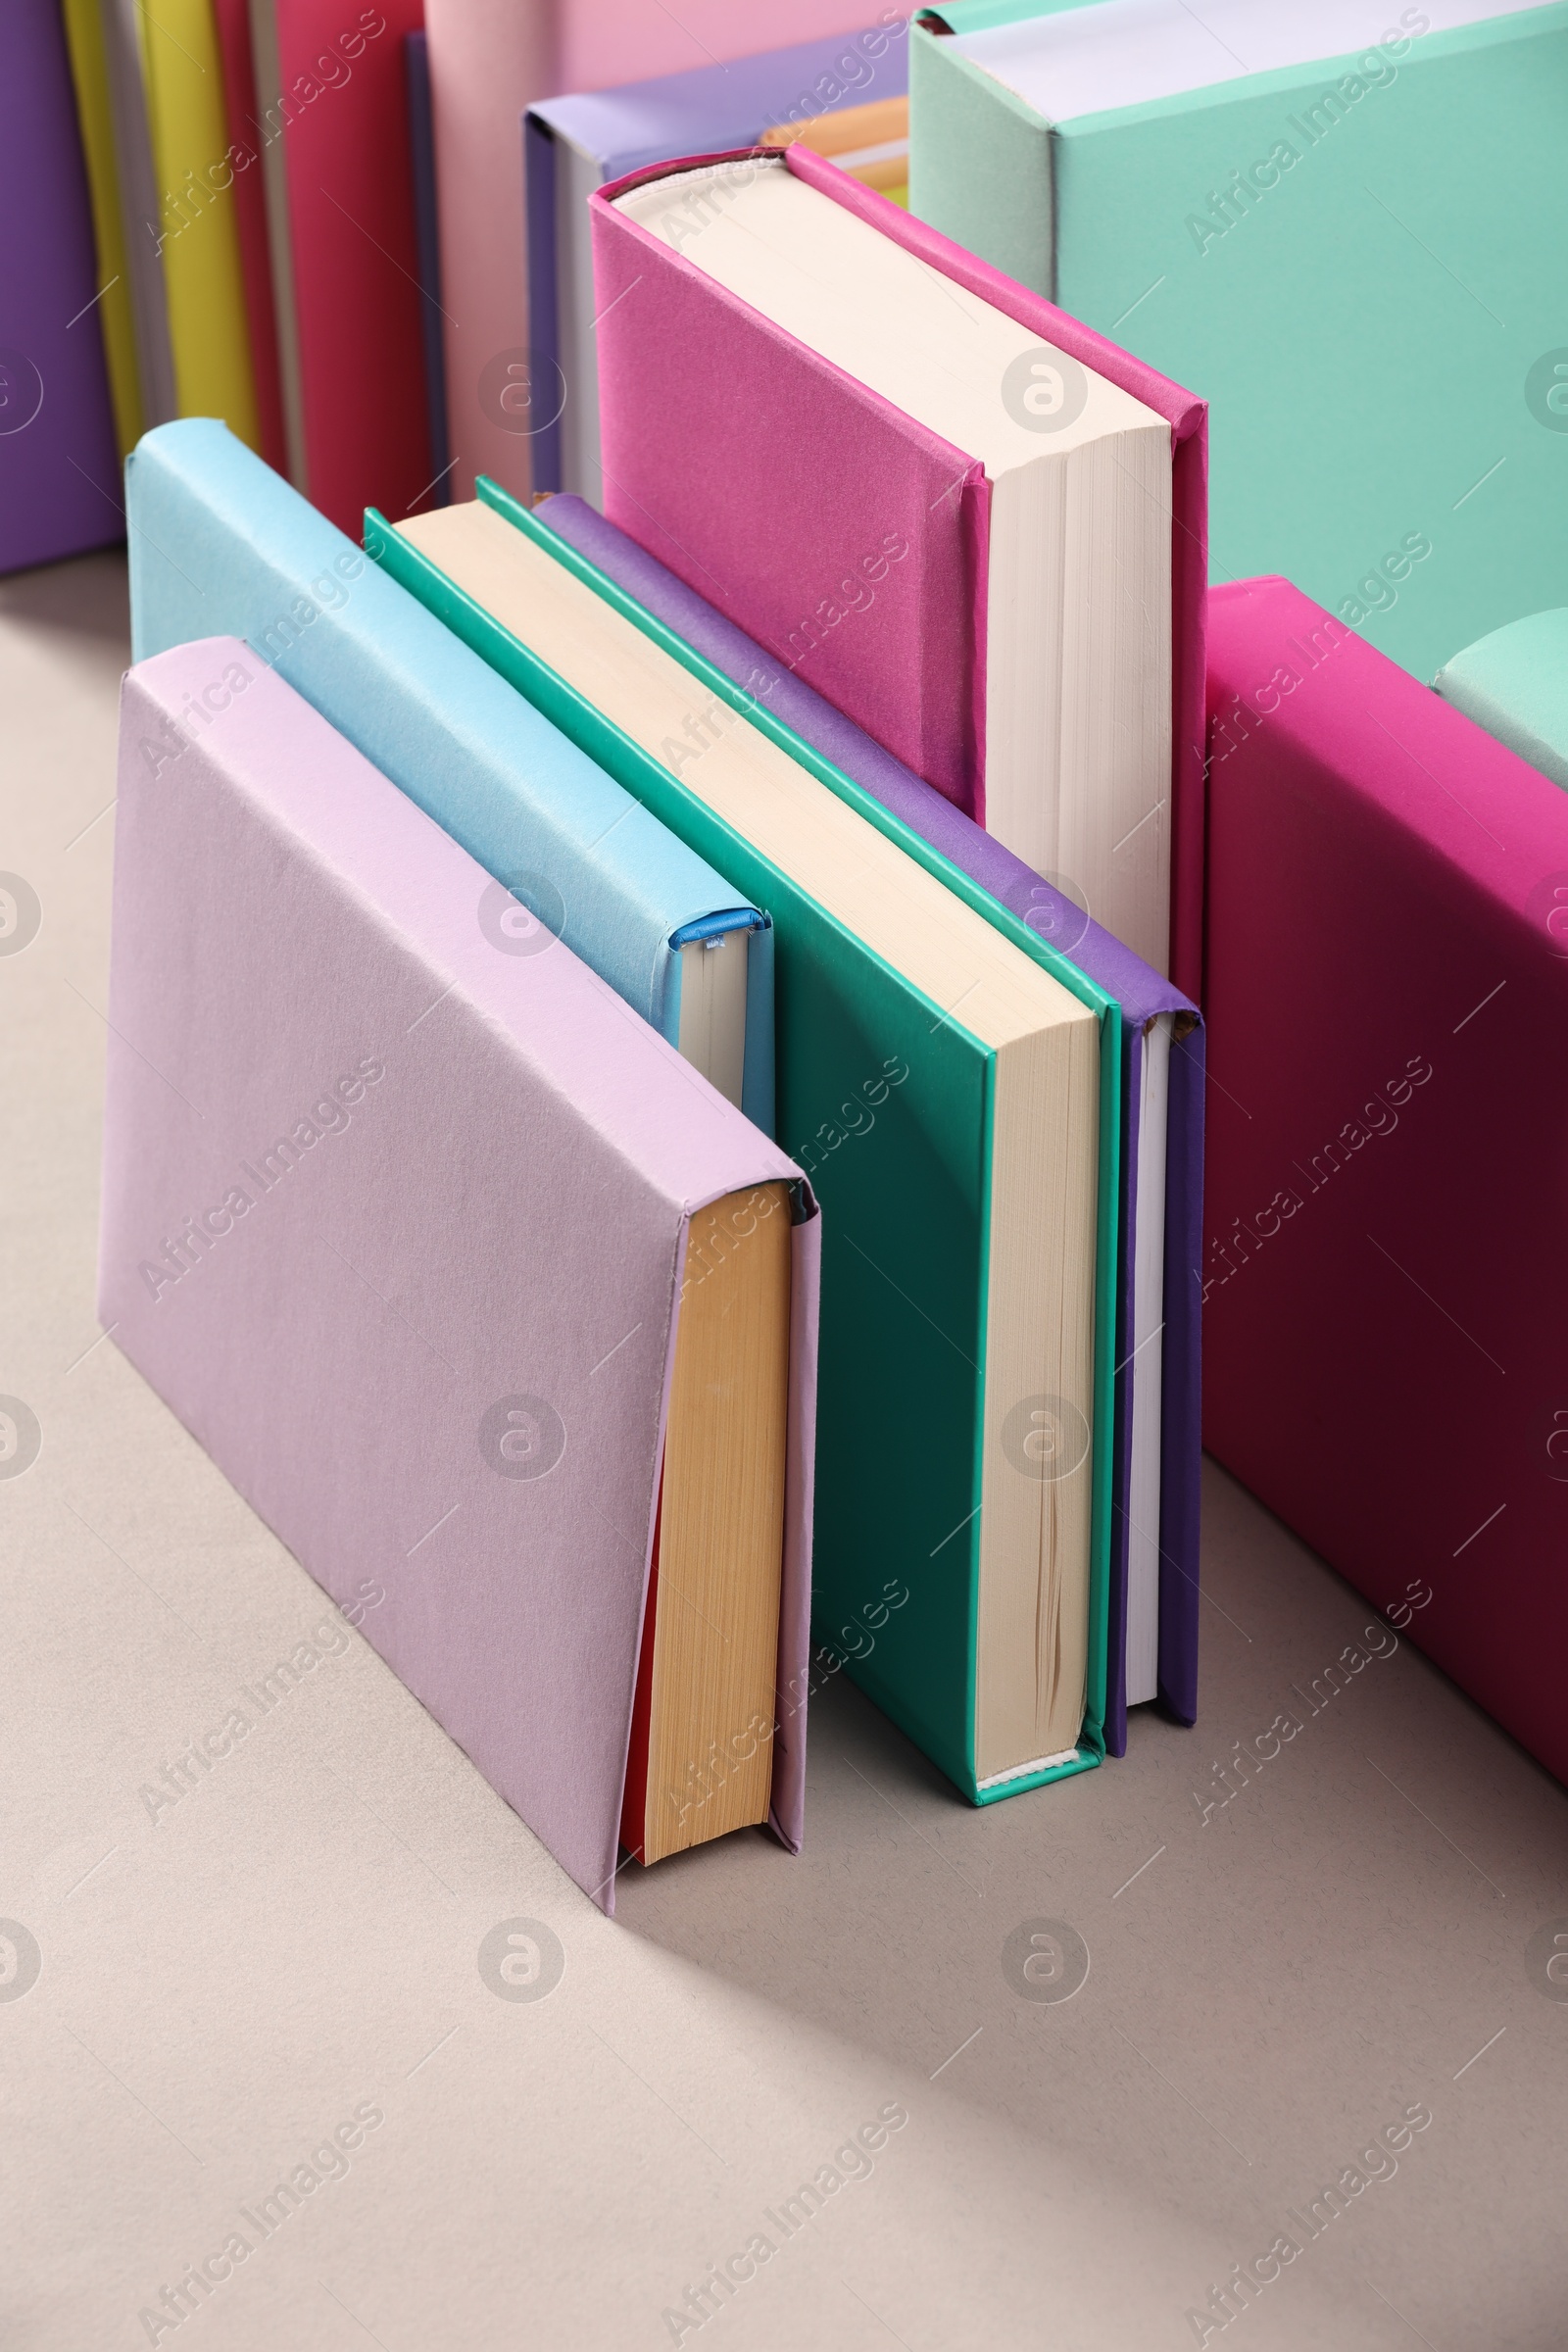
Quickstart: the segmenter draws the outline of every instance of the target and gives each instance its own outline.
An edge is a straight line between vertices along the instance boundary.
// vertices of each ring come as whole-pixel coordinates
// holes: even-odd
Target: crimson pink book
[[[1271,577],[1215,589],[1209,607],[1207,1250],[1204,1270],[1204,1442],[1211,1451],[1554,1773],[1568,1781],[1568,1276],[1561,1240],[1568,1176],[1568,943],[1551,924],[1568,898],[1568,795],[1285,581]]]
[[[1199,989],[1202,863],[1202,621],[1205,573],[1205,405],[800,144],[650,167],[592,194],[606,514],[883,747],[1067,894],[1189,997]]]
[[[422,24],[422,0],[389,0],[352,12],[330,0],[249,0],[258,122],[264,168],[283,416],[289,478],[338,527],[357,531],[367,503],[400,518],[417,506],[430,486],[418,259],[403,37]]]

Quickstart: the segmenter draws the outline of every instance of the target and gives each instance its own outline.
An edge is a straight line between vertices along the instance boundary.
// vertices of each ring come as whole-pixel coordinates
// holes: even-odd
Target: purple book
[[[703,1243],[722,1267],[798,1182],[788,1240],[788,1373],[778,1531],[778,1620],[768,1820],[793,1850],[802,1837],[820,1220],[798,1169],[600,978],[242,642],[224,636],[178,646],[133,667],[122,688],[99,1294],[105,1327],[217,1464],[587,1893],[611,1912],[647,1607],[658,1682],[669,1619],[647,1599],[656,1544],[669,1592],[700,1549],[670,1545],[671,1493],[706,1505],[735,1424],[675,1419],[676,1334],[711,1265],[692,1269],[686,1240],[699,1211],[742,1196],[725,1240]],[[675,1722],[682,1755],[746,1761],[721,1677]],[[656,1800],[684,1805],[691,1780],[666,1740]],[[672,1472],[664,1448],[669,1427],[689,1433]]]
[[[119,540],[125,528],[118,497],[118,456],[96,301],[99,288],[85,171],[58,0],[10,0],[0,15],[0,216],[11,224],[0,260],[0,573],[47,563]]]
[[[1105,1731],[1109,1753],[1125,1753],[1127,1704],[1156,1697],[1183,1723],[1196,1719],[1199,1591],[1200,1407],[1200,1297],[1204,1031],[1196,1006],[1080,906],[1025,864],[581,499],[560,494],[539,506],[536,516],[628,596],[888,808],[1119,1002],[1123,1012],[1121,1253],[1117,1289],[1115,1472]]]
[[[523,119],[530,359],[543,396],[529,411],[535,490],[582,492],[595,504],[602,500],[595,329],[597,318],[587,200],[591,191],[644,166],[686,155],[749,145],[772,128],[905,95],[907,87],[907,23],[900,17],[866,28],[609,88],[555,97],[532,105]]]

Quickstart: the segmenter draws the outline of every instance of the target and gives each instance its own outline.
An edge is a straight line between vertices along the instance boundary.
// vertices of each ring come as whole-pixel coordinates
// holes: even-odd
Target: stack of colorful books
[[[1200,1441],[1564,1776],[1558,1555],[1568,1466],[1548,1233],[1568,1140],[1568,1102],[1538,1052],[1568,998],[1564,535],[1540,519],[1568,416],[1568,370],[1531,279],[1568,222],[1562,173],[1506,194],[1568,41],[1568,6],[1409,10],[1395,31],[1278,0],[1200,24],[1174,0],[974,1],[858,28],[826,6],[788,48],[736,61],[584,46],[612,9],[483,30],[487,11],[365,12],[349,36],[304,0],[186,0],[179,69],[130,8],[28,6],[26,63],[56,112],[54,242],[29,251],[31,318],[85,287],[100,390],[0,445],[49,454],[17,562],[113,537],[54,489],[65,459],[104,502],[122,439],[135,653],[122,710],[100,1308],[120,1345],[329,1593],[386,1591],[365,1633],[586,1890],[612,1909],[616,1873],[752,1824],[801,1844],[808,1695],[847,1672],[974,1805],[1026,1794],[1126,1752],[1130,1708],[1197,1718]],[[1316,294],[1351,224],[1380,245],[1378,309]],[[1461,305],[1495,300],[1533,343],[1518,399]]]

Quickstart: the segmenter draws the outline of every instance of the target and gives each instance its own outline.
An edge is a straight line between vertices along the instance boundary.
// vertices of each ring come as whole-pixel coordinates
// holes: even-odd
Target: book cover
[[[442,333],[441,274],[433,123],[427,38],[422,25],[405,35],[405,65],[420,303],[421,344],[429,435],[430,504],[448,504],[451,470]]]
[[[1217,580],[1278,570],[1423,680],[1463,646],[1526,612],[1568,603],[1568,544],[1541,522],[1560,498],[1561,426],[1545,403],[1566,347],[1555,271],[1568,232],[1568,155],[1558,134],[1568,55],[1568,8],[1503,0],[1438,0],[1363,18],[1358,45],[1339,9],[1324,20],[1325,52],[1312,64],[1244,72],[1267,38],[1269,21],[1226,27],[1200,88],[1052,121],[1017,88],[1028,28],[1093,17],[1124,73],[1141,55],[1134,0],[1052,10],[1033,0],[956,0],[920,18],[910,32],[911,206],[922,219],[1206,397],[1212,414],[1211,535]],[[1352,253],[1376,301],[1345,300],[1344,257]],[[1430,356],[1451,354],[1443,401],[1430,400]],[[1204,37],[1192,10],[1182,16],[1195,41]]]
[[[1115,1444],[1109,1562],[1105,1738],[1109,1754],[1126,1752],[1127,1614],[1134,1373],[1141,1348],[1152,1343],[1135,1328],[1134,1267],[1139,1247],[1140,1102],[1147,1033],[1162,1013],[1173,1019],[1164,1172],[1160,1394],[1159,1510],[1154,1536],[1158,1546],[1157,1697],[1184,1723],[1196,1719],[1200,1584],[1200,1320],[1198,1270],[1201,1250],[1204,1033],[1196,1007],[1062,893],[1027,866],[760,648],[721,613],[580,498],[564,495],[540,503],[531,519],[558,534],[584,563],[581,573],[693,671],[760,726],[769,724],[796,757],[821,756],[812,771],[837,791],[847,780],[867,792],[1002,907],[1018,917],[1118,1002],[1121,1012],[1121,1164],[1115,1352]]]
[[[117,439],[122,460],[141,435],[143,419],[115,139],[114,120],[100,0],[65,0],[62,8],[89,192],[98,287],[95,305],[109,377]]]
[[[400,514],[416,509],[431,487],[413,161],[403,41],[422,21],[421,0],[394,0],[351,14],[323,0],[250,0],[257,90],[264,126],[270,248],[291,479],[339,527],[355,528],[366,502],[375,499]]]
[[[0,18],[0,201],[10,227],[1,272],[0,335],[0,572],[53,561],[119,539],[124,528],[117,495],[116,436],[95,298],[99,290],[85,168],[60,10],[48,0],[20,0]]]
[[[480,471],[526,497],[530,486],[530,443],[499,401],[509,364],[527,362],[529,330],[520,122],[530,105],[557,92],[589,90],[744,59],[776,43],[780,25],[751,0],[683,0],[676,11],[635,0],[548,0],[522,8],[513,0],[430,0],[426,13],[432,83],[444,289],[446,361],[455,465],[453,497],[466,500]],[[798,42],[842,33],[850,40],[865,23],[868,0],[792,0],[788,32]],[[887,7],[876,21],[902,42],[906,18]]]
[[[260,425],[247,320],[222,65],[212,0],[161,0],[157,16],[138,9],[137,24],[157,202],[155,255],[163,273],[177,413],[220,417],[252,449],[260,446]]]
[[[906,95],[848,107],[798,122],[770,125],[761,136],[763,147],[780,147],[799,140],[835,162],[839,168],[902,205],[906,205],[909,150],[907,99]]]
[[[99,0],[104,59],[134,350],[142,431],[173,418],[179,412],[166,281],[162,263],[163,196],[153,145],[136,0]]]
[[[672,157],[751,145],[775,128],[781,140],[849,108],[858,118],[868,102],[898,102],[906,90],[907,43],[902,20],[720,64],[714,63],[646,80],[542,99],[523,118],[528,286],[528,342],[543,394],[528,441],[534,492],[570,489],[601,505],[592,254],[586,197],[590,188]]]
[[[340,1604],[373,1582],[383,1597],[361,1617],[366,1636],[593,1900],[612,1912],[618,1826],[689,1221],[705,1203],[800,1173],[560,943],[536,956],[500,954],[475,917],[490,886],[485,871],[236,638],[190,642],[132,670],[122,699],[99,1297],[112,1336],[262,1517]],[[785,1504],[772,1825],[787,1846],[801,1844],[817,1218],[803,1185],[803,1221],[792,1228],[791,1462]]]
[[[683,939],[732,927],[749,933],[744,1107],[771,1131],[772,943],[760,911],[726,879],[680,843],[364,556],[342,533],[218,423],[190,418],[146,435],[126,466],[133,655],[138,661],[220,628],[248,640],[259,655],[497,877],[529,900],[541,924],[567,944],[672,1043],[681,1036]]]
[[[593,212],[608,514],[698,590],[716,584],[728,612],[783,660],[832,596],[840,572],[863,559],[881,564],[880,625],[839,628],[823,619],[820,689],[889,749],[971,813],[984,773],[983,644],[990,489],[979,464],[825,363],[613,207],[618,194],[662,173],[658,167],[594,194]],[[1168,419],[1173,440],[1170,971],[1179,989],[1197,1001],[1202,879],[1202,605],[1205,577],[1204,405],[797,143],[783,153],[786,169],[913,256]]]
[[[1204,1257],[1204,1444],[1218,1459],[1553,1772],[1568,1779],[1568,1729],[1560,1700],[1568,1638],[1568,1400],[1559,1337],[1568,1302],[1560,1244],[1568,1101],[1557,1074],[1568,1026],[1568,801],[1562,791],[1286,581],[1274,577],[1216,588],[1211,599],[1206,1247]]]
[[[1560,609],[1518,619],[1454,656],[1433,680],[1437,692],[1557,785],[1568,790],[1568,609]],[[1568,413],[1568,363],[1560,369],[1565,388],[1562,405]]]
[[[214,15],[220,53],[229,146],[223,159],[213,158],[208,177],[231,188],[258,421],[258,452],[270,466],[286,470],[287,450],[279,368],[276,318],[267,217],[265,148],[280,131],[263,122],[256,95],[249,0],[214,0]]]
[[[992,906],[985,918],[1092,1015],[1098,1130],[1087,1265],[1094,1302],[1090,1361],[1069,1374],[1087,1407],[1061,1416],[1066,1340],[1044,1324],[1028,1334],[1027,1354],[1061,1363],[1051,1396],[987,1382],[988,1329],[1000,1312],[994,1275],[1017,1238],[1000,1210],[999,1159],[1021,1165],[1002,1141],[1000,1054],[978,1034],[997,979],[996,947],[973,924],[982,894],[871,796],[849,784],[819,803],[809,763],[738,734],[753,789],[712,803],[698,780],[714,774],[673,732],[690,697],[683,670],[651,648],[642,715],[612,716],[449,575],[425,546],[444,542],[434,516],[395,532],[374,513],[367,516],[367,549],[693,848],[731,870],[770,912],[777,937],[777,1128],[811,1178],[825,1214],[812,1623],[854,1677],[974,1803],[991,1803],[1102,1760],[1113,1413],[1111,1392],[1119,1158],[1120,1006],[1015,916]],[[1051,1524],[1084,1523],[1089,1569],[1086,1701],[1076,1746],[992,1778],[976,1762],[983,1571],[993,1519],[1005,1530],[1015,1496],[1060,1479]],[[895,904],[953,958],[937,1004],[896,963],[886,909]],[[1034,1138],[1030,1159],[1062,1173],[1062,1195],[1041,1194],[1040,1218],[1058,1219],[1083,1171],[1078,1141],[1050,1126]],[[567,551],[505,491],[485,483],[485,503],[558,565]],[[753,839],[748,810],[775,825],[773,843],[817,840],[816,887]],[[873,895],[881,946],[857,929],[847,894],[869,859],[883,880]],[[1061,1417],[1059,1454],[1020,1455],[1028,1406]],[[582,642],[565,566],[554,611],[564,664]],[[1039,1604],[1021,1655],[1036,1659]]]

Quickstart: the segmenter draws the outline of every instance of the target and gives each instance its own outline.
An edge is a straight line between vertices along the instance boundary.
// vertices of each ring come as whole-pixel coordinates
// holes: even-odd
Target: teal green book
[[[1568,608],[1531,614],[1494,632],[1454,656],[1434,678],[1435,689],[1485,730],[1564,789],[1568,789]],[[1568,408],[1568,362],[1562,368],[1564,406]]]
[[[1561,512],[1568,411],[1550,397],[1568,373],[1562,257],[1568,249],[1568,5],[1528,8],[1508,0],[1432,0],[1407,8],[1189,10],[1174,0],[955,0],[917,16],[910,32],[910,212],[1204,398],[1209,408],[1211,579],[1281,573],[1423,680],[1460,648],[1532,611],[1568,604],[1568,536],[1546,520]]]
[[[481,482],[481,501],[394,528],[370,511],[366,550],[689,847],[722,844],[739,888],[756,883],[775,929],[777,1127],[809,1174],[824,1212],[812,1623],[818,1642],[974,1802],[987,1804],[1102,1760],[1110,1502],[1121,1012],[1115,1002],[744,692],[677,642],[592,564],[493,485]],[[1062,1073],[1024,1115],[1019,1073],[1047,1052]],[[996,1005],[1015,1004],[1015,1042],[999,1046]]]

